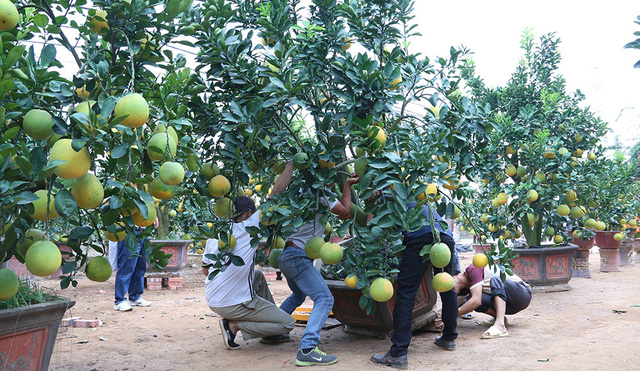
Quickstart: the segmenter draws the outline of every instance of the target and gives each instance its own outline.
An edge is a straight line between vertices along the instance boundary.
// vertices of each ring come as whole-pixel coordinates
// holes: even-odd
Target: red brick
[[[74,321],[79,320],[81,320],[81,317],[72,317],[70,318],[66,318],[61,320],[61,322],[60,326],[67,327],[73,326]]]
[[[80,320],[75,320],[72,327],[89,328],[98,327],[100,323],[101,322],[97,319],[93,320],[86,320],[78,319]]]

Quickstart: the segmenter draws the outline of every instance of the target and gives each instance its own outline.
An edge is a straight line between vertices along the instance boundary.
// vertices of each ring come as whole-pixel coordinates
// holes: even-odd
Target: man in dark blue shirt
[[[398,284],[393,315],[394,330],[391,336],[392,346],[386,354],[372,354],[371,359],[375,363],[402,368],[408,367],[407,351],[412,337],[411,326],[412,314],[416,293],[427,270],[430,266],[430,262],[419,255],[423,247],[435,243],[430,220],[433,220],[433,224],[439,233],[440,241],[448,246],[451,252],[451,261],[443,270],[453,276],[460,273],[459,261],[455,248],[455,242],[450,231],[442,227],[441,223],[446,225],[444,219],[426,205],[423,205],[424,226],[413,232],[405,232],[403,240],[405,247],[404,253],[400,263],[397,280]],[[456,329],[458,312],[456,292],[452,290],[440,294],[442,302],[442,320],[444,325],[443,334],[435,339],[435,344],[449,351],[455,350]],[[415,203],[410,203],[409,208],[415,207]]]

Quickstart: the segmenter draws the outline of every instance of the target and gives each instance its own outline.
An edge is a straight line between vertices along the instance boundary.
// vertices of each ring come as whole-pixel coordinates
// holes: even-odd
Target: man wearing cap
[[[313,264],[313,260],[308,257],[304,250],[306,242],[314,237],[323,236],[325,225],[320,223],[323,214],[320,210],[314,220],[296,229],[286,242],[285,247],[278,260],[279,268],[286,278],[292,293],[282,304],[281,309],[290,314],[309,297],[313,300],[314,305],[309,317],[305,330],[301,338],[296,360],[296,366],[330,365],[337,362],[338,357],[321,351],[317,346],[321,340],[320,332],[333,306],[333,297],[323,278]],[[346,220],[350,217],[351,201],[351,186],[359,181],[359,177],[348,177],[344,184],[342,196],[339,200],[330,201],[325,197],[320,197],[320,202],[326,211],[330,211],[341,219]],[[281,193],[289,186],[293,170],[293,163],[288,163],[283,172],[273,186],[272,195],[277,195]]]
[[[235,341],[236,333],[241,330],[244,340],[259,338],[262,343],[270,343],[281,342],[290,340],[289,333],[294,327],[295,322],[291,315],[277,307],[273,302],[266,299],[257,294],[254,289],[254,260],[257,249],[251,247],[251,237],[246,228],[259,226],[259,220],[255,205],[251,197],[239,196],[234,199],[235,216],[231,231],[236,240],[236,245],[233,251],[234,255],[239,256],[246,264],[239,266],[230,263],[227,269],[219,273],[212,279],[206,278],[205,289],[207,303],[212,310],[223,318],[219,321],[224,344],[229,349],[234,350],[240,347]],[[218,253],[217,240],[211,238],[207,243],[207,251],[214,254]],[[207,258],[203,256],[203,263],[207,265],[213,263]],[[203,272],[208,275],[208,269],[203,266]],[[263,293],[262,296],[270,297],[272,296]]]

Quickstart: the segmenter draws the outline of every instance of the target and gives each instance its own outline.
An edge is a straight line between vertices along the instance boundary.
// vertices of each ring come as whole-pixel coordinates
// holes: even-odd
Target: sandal
[[[490,327],[494,325],[495,323],[495,318],[491,318],[480,322],[476,322],[480,325],[486,327]],[[505,326],[509,324],[508,318],[506,317],[505,316],[504,321]]]
[[[506,337],[510,336],[508,331],[503,332],[496,327],[495,326],[491,326],[490,328],[481,335],[481,339],[490,339],[502,337]]]

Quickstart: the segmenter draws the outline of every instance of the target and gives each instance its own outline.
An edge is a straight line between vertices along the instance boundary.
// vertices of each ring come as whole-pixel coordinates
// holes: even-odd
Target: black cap
[[[244,196],[237,196],[234,201],[235,213],[235,215],[239,215],[243,213],[248,211],[252,211],[252,212],[256,211],[256,207],[254,202],[250,197]]]

